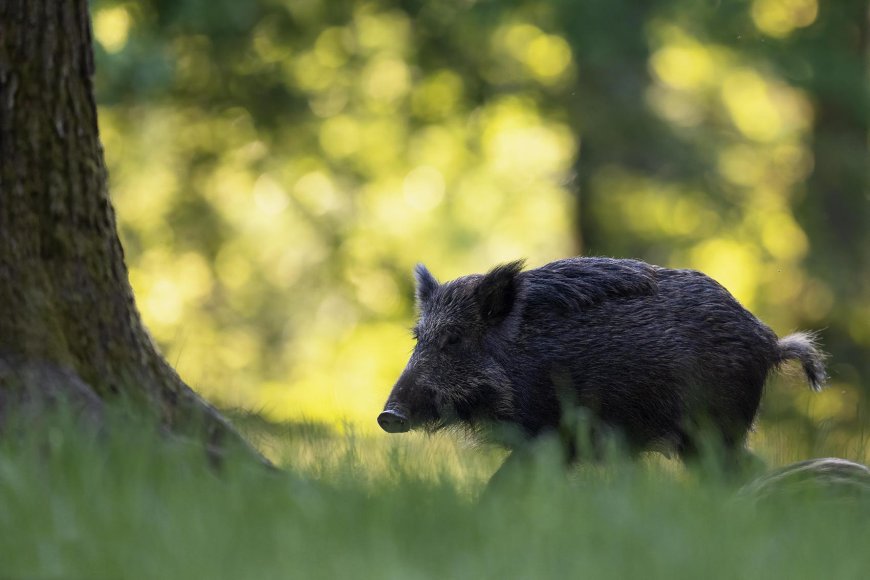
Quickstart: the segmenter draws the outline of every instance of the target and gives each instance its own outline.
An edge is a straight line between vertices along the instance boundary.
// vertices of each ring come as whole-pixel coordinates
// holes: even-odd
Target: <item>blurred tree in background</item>
[[[445,280],[525,255],[532,266],[575,253],[640,257],[666,266],[699,268],[719,280],[780,334],[796,328],[819,328],[832,360],[833,389],[815,398],[791,386],[770,413],[799,425],[827,420],[828,432],[846,444],[861,431],[861,401],[870,387],[870,238],[868,20],[867,1],[767,0],[631,2],[627,0],[473,2],[261,0],[242,3],[228,0],[99,0],[92,7],[98,56],[97,93],[113,193],[134,285],[146,323],[181,374],[211,400],[258,409],[273,417],[358,422],[368,428],[413,344],[405,329],[413,317],[410,268],[421,260]]]

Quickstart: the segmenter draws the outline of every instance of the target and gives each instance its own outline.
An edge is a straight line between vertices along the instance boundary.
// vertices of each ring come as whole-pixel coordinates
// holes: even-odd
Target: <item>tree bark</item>
[[[142,323],[134,301],[107,187],[107,175],[99,135],[92,81],[94,63],[87,0],[0,0],[0,420],[24,402],[61,396],[95,412],[108,400],[122,396],[139,409],[156,412],[162,424],[177,433],[193,425],[205,429],[210,445],[221,445],[225,438],[241,440],[220,414],[189,389],[162,357]]]

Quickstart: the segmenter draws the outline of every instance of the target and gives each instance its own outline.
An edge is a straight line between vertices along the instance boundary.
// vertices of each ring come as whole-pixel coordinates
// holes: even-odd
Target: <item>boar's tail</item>
[[[816,336],[812,333],[798,332],[789,335],[778,340],[779,362],[796,358],[801,364],[812,389],[817,392],[821,390],[827,377],[824,362],[825,355],[818,349]]]

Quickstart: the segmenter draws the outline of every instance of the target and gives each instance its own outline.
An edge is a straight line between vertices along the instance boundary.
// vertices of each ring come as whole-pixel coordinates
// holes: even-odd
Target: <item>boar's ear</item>
[[[498,266],[485,275],[479,283],[476,293],[481,315],[484,320],[493,324],[501,322],[512,310],[517,299],[519,291],[517,277],[524,265],[524,261],[520,260]]]
[[[439,283],[423,264],[417,264],[414,271],[416,283],[415,297],[418,309],[422,310],[424,305],[430,300],[435,291],[439,287]]]

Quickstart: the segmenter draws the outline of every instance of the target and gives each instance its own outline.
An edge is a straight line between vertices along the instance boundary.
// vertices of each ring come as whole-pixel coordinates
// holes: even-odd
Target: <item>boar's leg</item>
[[[684,432],[680,434],[680,440],[677,447],[677,452],[680,458],[688,468],[698,470],[705,475],[710,475],[720,480],[735,483],[742,483],[764,472],[766,468],[765,462],[745,446],[745,436],[735,437],[717,437],[709,432],[696,432],[693,436]]]
[[[514,447],[510,454],[491,477],[482,493],[481,501],[488,497],[495,491],[526,489],[537,480],[548,477],[564,475],[566,469],[570,464],[567,458],[566,450],[557,436],[553,433],[528,440]]]
[[[600,422],[568,422],[563,420],[558,430],[548,431],[535,437],[518,442],[513,440],[511,453],[492,476],[483,492],[481,499],[488,497],[494,490],[511,489],[525,489],[541,478],[555,475],[564,476],[578,463],[598,463],[609,459],[621,457],[634,457],[643,449],[630,447],[618,431]]]

